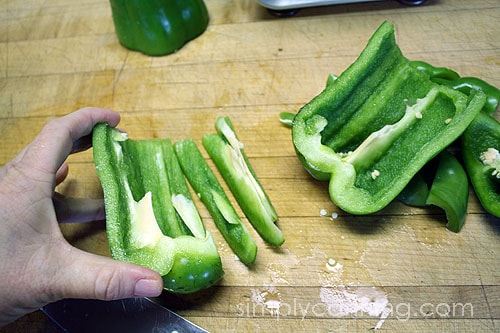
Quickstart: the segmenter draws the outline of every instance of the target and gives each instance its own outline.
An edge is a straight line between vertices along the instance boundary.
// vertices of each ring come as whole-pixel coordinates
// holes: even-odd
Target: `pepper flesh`
[[[468,96],[458,91],[432,82],[427,74],[413,67],[402,54],[395,41],[393,24],[385,21],[374,34],[356,61],[331,84],[301,109],[294,119],[292,129],[292,138],[299,157],[308,171],[319,179],[330,179],[329,190],[331,198],[338,207],[353,214],[369,214],[382,209],[397,196],[411,179],[426,163],[459,137],[485,103],[485,94],[479,91]]]
[[[275,209],[257,178],[255,172],[249,162],[244,150],[243,144],[237,137],[232,124],[228,117],[217,118],[216,127],[218,134],[208,134],[203,137],[203,144],[240,206],[246,216],[255,229],[264,240],[270,244],[276,246],[282,245],[285,239],[281,231],[276,224],[278,217]]]
[[[140,51],[148,55],[157,56],[172,53],[179,49],[186,43],[204,32],[209,22],[209,16],[204,0],[110,0],[113,19],[117,36],[121,44],[130,49]]]
[[[165,289],[175,293],[191,293],[215,284],[223,275],[222,264],[212,236],[204,227],[193,203],[169,139],[145,140],[131,140],[124,134],[102,122],[96,125],[93,132],[93,142],[94,160],[99,178],[103,188],[106,213],[106,232],[112,256],[116,259],[131,262],[154,269],[162,276]],[[191,219],[182,221],[181,217],[187,216]]]
[[[174,148],[181,166],[189,182],[211,214],[215,224],[233,251],[244,264],[249,265],[253,264],[256,258],[257,252],[257,246],[249,231],[242,222],[216,177],[203,157],[195,142],[191,139],[185,139],[175,143]]]

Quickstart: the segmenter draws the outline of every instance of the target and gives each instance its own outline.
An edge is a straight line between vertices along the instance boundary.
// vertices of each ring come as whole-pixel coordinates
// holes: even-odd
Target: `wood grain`
[[[392,331],[498,331],[500,327],[500,267],[498,257],[500,250],[500,220],[484,213],[471,190],[466,225],[459,234],[446,230],[444,213],[436,208],[411,208],[395,202],[380,212],[369,216],[353,216],[342,212],[330,201],[326,184],[312,180],[296,158],[289,129],[279,123],[279,112],[295,112],[322,89],[330,73],[339,74],[354,61],[373,32],[383,20],[394,21],[398,42],[406,57],[456,69],[462,76],[477,76],[500,87],[500,5],[498,1],[439,0],[420,7],[407,7],[391,1],[303,9],[295,17],[284,19],[275,17],[252,0],[207,0],[211,21],[206,32],[176,53],[165,57],[148,57],[125,49],[117,43],[108,2],[94,0],[0,1],[0,165],[7,163],[25,146],[48,121],[85,106],[96,106],[118,110],[123,118],[119,126],[136,139],[162,137],[178,140],[190,137],[200,144],[202,135],[214,131],[214,120],[223,114],[231,117],[253,166],[277,209],[287,242],[279,249],[270,248],[254,234],[259,246],[258,260],[251,269],[239,263],[214,226],[206,209],[197,202],[206,225],[213,233],[219,247],[226,273],[219,285],[199,294],[183,297],[165,294],[159,300],[211,332],[268,331],[365,331],[376,328]],[[92,151],[69,156],[70,176],[57,190],[69,196],[100,198],[103,194],[92,162]],[[92,224],[61,225],[62,231],[72,244],[87,251],[109,256],[103,221]],[[47,330],[48,321],[37,311],[0,330],[4,332],[37,332]],[[319,216],[323,208],[329,216]]]

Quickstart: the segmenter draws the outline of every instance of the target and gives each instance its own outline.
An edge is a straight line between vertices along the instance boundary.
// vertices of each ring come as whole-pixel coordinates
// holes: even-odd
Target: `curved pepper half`
[[[482,91],[474,92],[469,96],[446,86],[432,82],[426,73],[412,66],[402,54],[395,41],[394,26],[389,22],[384,22],[374,34],[356,61],[331,84],[301,109],[294,119],[292,129],[292,138],[299,157],[308,171],[318,179],[330,179],[329,192],[333,201],[339,208],[354,214],[369,214],[382,209],[396,197],[416,173],[430,160],[460,136],[484,105],[486,98]]]
[[[209,22],[209,16],[204,0],[110,0],[115,30],[120,43],[130,49],[140,51],[148,55],[157,56],[172,53],[179,49],[186,43],[204,32]]]
[[[106,124],[96,124],[93,133],[93,149],[96,168],[104,193],[107,237],[112,255],[115,259],[132,262],[155,270],[163,277],[164,288],[175,293],[191,293],[210,286],[217,282],[223,275],[221,260],[212,236],[204,227],[193,202],[170,140],[166,139],[148,140],[131,140],[124,134]]]

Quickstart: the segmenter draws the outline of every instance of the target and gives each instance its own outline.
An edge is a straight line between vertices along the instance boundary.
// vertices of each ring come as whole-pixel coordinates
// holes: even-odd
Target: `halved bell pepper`
[[[266,194],[246,156],[243,144],[238,138],[234,130],[232,123],[228,117],[221,117],[216,120],[215,126],[218,133],[203,135],[203,144],[240,206],[242,210],[254,228],[265,241],[272,245],[277,246],[282,245],[285,240],[283,234],[276,224],[278,217],[277,212]]]
[[[384,208],[398,195],[412,178],[426,163],[459,137],[485,104],[486,98],[482,91],[475,91],[468,95],[443,85],[432,82],[426,73],[412,66],[402,54],[395,40],[393,24],[386,21],[376,31],[356,61],[345,71],[299,111],[293,120],[292,137],[299,158],[310,173],[317,178],[330,181],[329,190],[331,198],[338,207],[353,214],[369,214]]]
[[[168,54],[177,51],[186,43],[204,32],[209,22],[209,16],[204,0],[110,0],[115,30],[120,43],[130,49],[140,51],[148,55],[156,56]]]
[[[215,284],[223,275],[222,262],[210,232],[206,231],[193,201],[179,165],[171,143],[169,139],[137,140],[128,139],[127,135],[103,123],[95,125],[93,133],[93,149],[95,165],[104,193],[106,216],[106,232],[112,256],[116,259],[135,263],[155,270],[162,276],[165,289],[175,293],[191,293]]]
[[[486,111],[482,111],[473,121],[461,137],[461,143],[463,160],[475,192],[481,204],[485,210],[495,216],[500,217],[500,122],[491,116]]]

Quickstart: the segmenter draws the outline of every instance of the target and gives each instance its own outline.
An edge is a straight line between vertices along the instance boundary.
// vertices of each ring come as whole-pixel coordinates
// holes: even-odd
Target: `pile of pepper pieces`
[[[282,121],[292,126],[293,141],[300,160],[314,178],[329,181],[329,193],[334,203],[340,208],[352,214],[369,214],[381,210],[396,198],[410,205],[422,206],[435,205],[444,209],[448,220],[447,227],[456,232],[461,230],[466,217],[470,179],[478,198],[485,210],[496,216],[500,216],[500,124],[492,115],[500,102],[500,90],[477,78],[461,77],[452,70],[405,58],[396,43],[393,24],[386,21],[378,28],[357,60],[338,77],[330,76],[325,89],[302,108],[296,115],[281,114]]]
[[[217,282],[223,275],[221,259],[212,236],[205,228],[196,208],[185,179],[187,179],[196,193],[210,213],[217,228],[241,262],[247,265],[253,264],[257,254],[257,245],[249,231],[242,221],[215,175],[205,160],[196,144],[191,138],[178,141],[174,145],[169,139],[133,140],[117,129],[102,123],[96,125],[93,131],[93,144],[94,160],[104,194],[106,213],[106,228],[108,241],[112,255],[115,259],[132,262],[156,270],[163,278],[165,289],[175,293],[191,293],[210,286]],[[239,141],[229,118],[221,117],[215,122],[217,132],[203,136],[203,144],[251,224],[268,244],[279,247],[285,240],[283,234],[276,224],[279,217],[257,178],[245,154],[243,143]]]
[[[414,206],[434,205],[444,209],[448,221],[447,228],[458,233],[466,218],[470,181],[479,200],[486,211],[500,218],[500,123],[492,116],[500,101],[500,90],[477,78],[461,77],[452,70],[405,58],[396,43],[393,23],[383,21],[356,61],[339,76],[329,75],[325,89],[296,113],[280,113],[281,121],[292,128],[292,137],[299,160],[314,178],[329,182],[330,197],[338,207],[351,214],[370,214],[382,209],[395,199]],[[129,261],[155,269],[163,276],[165,289],[177,293],[190,293],[211,286],[223,276],[221,260],[211,234],[205,229],[196,209],[184,178],[189,182],[209,211],[218,229],[242,262],[250,266],[255,259],[258,248],[193,140],[188,139],[172,144],[169,139],[131,141],[124,133],[105,124],[97,124],[93,136],[94,159],[105,197],[108,241],[114,258]],[[203,136],[203,144],[249,221],[266,242],[274,246],[280,246],[285,239],[277,225],[278,216],[251,167],[229,119],[221,118],[216,121],[217,133]]]

